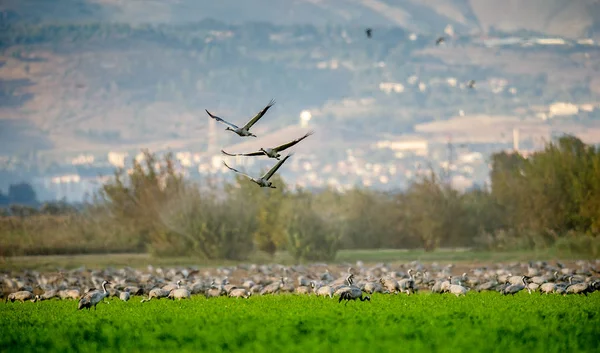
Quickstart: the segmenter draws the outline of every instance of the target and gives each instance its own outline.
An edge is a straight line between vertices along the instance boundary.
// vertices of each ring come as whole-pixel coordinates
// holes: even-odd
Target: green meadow
[[[414,295],[373,295],[372,301],[341,303],[334,299],[292,295],[256,296],[247,300],[222,297],[207,300],[202,296],[194,296],[191,300],[173,301],[162,299],[142,304],[138,296],[125,303],[115,298],[109,298],[110,304],[99,303],[96,311],[76,311],[77,301],[50,301],[0,304],[0,347],[2,352],[188,352],[481,352],[598,352],[600,341],[600,292],[586,296],[565,296],[519,293],[511,298],[495,293],[468,293],[466,298],[425,293]]]

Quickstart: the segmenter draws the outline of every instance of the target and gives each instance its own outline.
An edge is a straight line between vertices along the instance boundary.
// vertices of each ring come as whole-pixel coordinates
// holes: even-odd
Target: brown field
[[[84,267],[91,269],[130,267],[140,269],[145,269],[150,265],[158,267],[196,266],[210,271],[221,266],[229,266],[254,263],[261,264],[276,263],[288,265],[296,263],[292,257],[285,252],[278,252],[271,258],[265,254],[255,254],[246,261],[241,262],[227,261],[208,261],[196,259],[192,257],[161,258],[153,257],[148,254],[133,254],[129,253],[117,254],[56,255],[44,256],[24,256],[4,257],[0,258],[0,271],[21,271],[25,270],[54,271],[58,269],[70,269]],[[366,265],[384,262],[385,263],[400,266],[416,261],[425,265],[436,263],[440,265],[454,265],[453,272],[461,273],[477,267],[486,266],[495,266],[501,263],[540,261],[554,262],[559,261],[568,266],[574,266],[576,257],[565,255],[557,256],[550,251],[540,252],[492,252],[472,251],[468,249],[440,249],[430,253],[419,250],[411,250],[391,249],[389,250],[345,250],[339,251],[335,262],[328,264],[332,268],[338,268],[342,270],[361,261]]]

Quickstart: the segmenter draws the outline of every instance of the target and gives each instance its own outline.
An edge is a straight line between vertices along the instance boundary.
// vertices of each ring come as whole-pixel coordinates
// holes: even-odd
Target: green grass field
[[[141,304],[137,297],[126,303],[112,298],[109,305],[100,303],[95,311],[76,311],[77,303],[73,301],[53,301],[0,304],[0,352],[94,352],[98,351],[127,352],[345,352],[598,352],[600,340],[600,293],[584,296],[544,296],[521,293],[513,297],[503,297],[497,293],[471,294],[458,298],[451,295],[435,295],[423,293],[411,296],[397,295],[374,295],[371,302],[351,302],[346,306],[331,299],[290,295],[252,297],[248,300],[221,297],[208,300],[201,296],[179,302],[164,299]]]

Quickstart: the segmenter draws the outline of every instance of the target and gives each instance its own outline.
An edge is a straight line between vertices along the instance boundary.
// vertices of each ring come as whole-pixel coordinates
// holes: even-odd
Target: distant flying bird
[[[367,28],[365,31],[366,34],[368,38],[371,38],[372,36],[372,30],[371,28]]]
[[[279,160],[281,156],[279,153],[295,145],[301,141],[314,133],[314,131],[310,131],[303,136],[292,141],[276,147],[270,148],[261,148],[256,152],[246,153],[232,154],[228,153],[223,150],[221,150],[222,153],[229,156],[256,156],[265,155],[270,158],[274,158]]]
[[[442,36],[443,37],[439,37],[436,41],[436,45],[438,45],[444,42],[445,42],[445,38]]]
[[[226,121],[219,117],[212,114],[207,110],[205,109],[209,116],[217,121],[229,125],[226,129],[234,132],[242,137],[249,136],[258,137],[252,133],[248,130],[268,111],[268,109],[274,105],[275,101],[271,100],[268,105],[264,108],[249,121],[241,128],[233,124]]]
[[[269,180],[273,175],[279,168],[289,157],[294,154],[290,153],[283,159],[279,161],[266,173],[258,179],[256,179],[229,166],[223,161],[223,164],[229,169],[237,173],[245,176],[257,184],[261,187],[276,188]]]
[[[475,81],[474,80],[470,80],[469,82],[468,80],[467,87],[470,88],[474,88],[475,84]]]

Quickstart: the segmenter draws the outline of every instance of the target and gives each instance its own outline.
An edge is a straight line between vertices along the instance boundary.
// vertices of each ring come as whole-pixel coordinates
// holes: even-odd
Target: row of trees
[[[599,255],[600,249],[600,150],[567,135],[528,158],[514,153],[499,153],[492,156],[491,188],[460,193],[438,179],[434,173],[416,182],[405,192],[392,194],[363,189],[355,189],[342,194],[331,190],[315,193],[287,188],[282,180],[274,176],[278,189],[263,190],[241,176],[232,183],[221,185],[208,182],[199,186],[185,180],[177,173],[171,155],[159,160],[148,152],[144,164],[135,162],[132,172],[117,171],[113,181],[105,185],[92,203],[73,217],[72,210],[68,210],[71,217],[49,233],[40,225],[35,228],[27,228],[13,217],[0,224],[0,232],[22,235],[9,237],[14,242],[12,249],[19,254],[19,240],[27,239],[30,244],[48,243],[48,238],[58,238],[63,247],[71,243],[70,251],[81,251],[86,241],[94,245],[87,251],[149,251],[157,255],[192,255],[207,259],[245,259],[257,250],[270,254],[285,250],[298,259],[327,260],[334,258],[338,249],[397,248],[423,248],[429,252],[439,247],[473,246],[493,250],[524,249],[553,246],[566,247],[573,251]],[[44,240],[36,241],[29,236],[28,229],[44,235]],[[74,232],[68,236],[60,236],[59,232]],[[74,226],[78,218],[84,225]],[[23,217],[22,222],[35,217]]]
[[[0,189],[0,207],[14,204],[34,206],[38,205],[37,196],[31,184],[23,182],[23,183],[12,184],[8,187],[8,191],[5,195]]]

